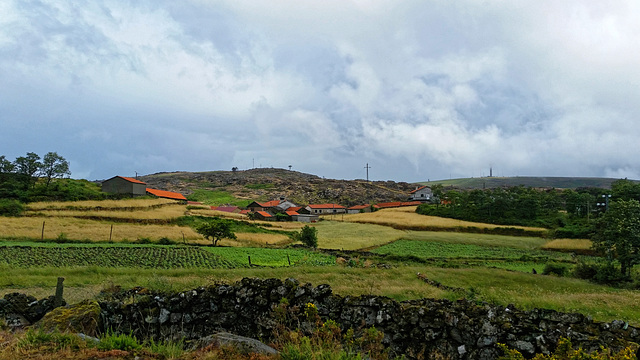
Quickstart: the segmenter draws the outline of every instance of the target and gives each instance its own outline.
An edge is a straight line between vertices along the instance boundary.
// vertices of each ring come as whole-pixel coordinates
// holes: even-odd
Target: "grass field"
[[[640,325],[640,293],[636,291],[620,290],[575,279],[538,275],[494,269],[473,268],[469,269],[438,268],[425,266],[409,266],[386,269],[313,266],[271,268],[215,269],[121,269],[98,267],[76,268],[40,268],[20,269],[0,266],[0,271],[7,276],[0,277],[0,295],[18,290],[27,292],[37,297],[53,295],[58,275],[65,278],[65,297],[70,303],[95,296],[100,290],[117,284],[125,288],[139,286],[170,291],[180,291],[218,282],[230,282],[239,280],[244,277],[277,278],[282,279],[293,277],[313,285],[328,284],[332,286],[334,293],[345,295],[376,294],[402,300],[425,298],[458,298],[460,294],[444,291],[426,284],[416,277],[417,271],[448,286],[463,288],[474,295],[476,299],[506,305],[511,303],[522,309],[544,308],[567,312],[580,312],[600,321],[625,320],[636,326]]]
[[[344,221],[358,223],[375,224],[393,227],[397,229],[420,230],[430,231],[431,230],[443,230],[459,228],[493,229],[498,228],[513,228],[536,232],[545,233],[547,229],[516,226],[505,226],[490,224],[471,222],[453,219],[422,215],[415,213],[416,206],[385,209],[369,213],[349,214],[344,216]]]
[[[334,249],[355,250],[380,245],[394,241],[400,238],[407,232],[384,226],[334,221],[323,221],[314,225],[318,232],[318,247],[326,249]]]
[[[54,210],[95,210],[99,209],[106,210],[137,210],[151,208],[171,204],[176,204],[175,200],[156,198],[151,199],[147,198],[139,199],[106,200],[84,201],[54,202],[34,202],[26,205],[26,210],[29,211]]]

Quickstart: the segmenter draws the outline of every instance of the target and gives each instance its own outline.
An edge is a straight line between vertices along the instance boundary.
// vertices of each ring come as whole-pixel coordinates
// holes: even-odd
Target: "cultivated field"
[[[499,228],[513,228],[542,233],[546,232],[546,229],[538,228],[515,226],[505,226],[472,222],[417,214],[415,206],[384,209],[375,212],[344,215],[344,221],[358,223],[375,224],[393,227],[397,229],[418,230],[431,231],[429,230],[442,231],[450,231],[451,229],[462,228],[492,229]]]
[[[526,309],[541,307],[570,312],[581,312],[600,320],[623,319],[640,326],[640,294],[635,291],[615,289],[575,279],[531,274],[534,268],[539,274],[549,261],[572,266],[578,258],[570,253],[589,249],[590,243],[584,240],[550,240],[539,237],[505,236],[454,231],[461,228],[492,229],[498,226],[424,216],[415,213],[415,207],[381,210],[374,213],[329,217],[313,225],[318,231],[319,248],[342,250],[343,260],[318,252],[285,247],[291,243],[290,233],[301,229],[305,223],[249,221],[245,216],[191,208],[165,200],[136,199],[115,201],[29,204],[26,216],[16,218],[0,217],[0,270],[0,295],[17,290],[39,297],[51,295],[58,276],[65,277],[65,297],[70,303],[93,297],[103,288],[117,286],[127,287],[141,286],[155,289],[177,291],[222,281],[235,281],[245,277],[292,277],[316,285],[330,283],[335,293],[346,295],[378,294],[404,300],[426,297],[453,299],[464,297],[506,305],[511,303]],[[194,216],[221,216],[238,220],[237,240],[222,239],[223,248],[196,246],[211,244],[191,228],[201,219]],[[427,284],[415,276],[418,272],[445,285],[463,289],[459,291],[446,291]],[[45,240],[81,240],[88,244],[65,244],[34,242],[42,237],[43,222]],[[122,243],[157,241],[165,237],[181,245],[147,245]],[[347,252],[364,249],[380,255]],[[542,231],[534,228],[521,228],[530,231]]]

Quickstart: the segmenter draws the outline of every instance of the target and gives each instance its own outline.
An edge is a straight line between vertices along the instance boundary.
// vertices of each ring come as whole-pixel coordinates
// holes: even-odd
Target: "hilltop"
[[[589,187],[610,189],[613,182],[620,179],[608,178],[582,177],[480,177],[476,178],[465,178],[422,182],[419,184],[431,186],[439,184],[445,187],[464,189],[476,189],[519,186],[538,188],[572,189]]]
[[[383,181],[345,180],[326,179],[317,176],[289,170],[273,168],[261,168],[241,171],[177,172],[158,173],[139,177],[151,187],[183,193],[187,198],[197,190],[224,191],[239,199],[265,201],[285,197],[289,200],[299,204],[320,203],[336,203],[347,206],[380,202],[407,201],[409,191],[416,189],[417,185],[404,182]]]

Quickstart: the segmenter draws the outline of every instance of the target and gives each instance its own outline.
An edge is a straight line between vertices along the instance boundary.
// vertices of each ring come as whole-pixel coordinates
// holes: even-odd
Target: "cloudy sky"
[[[0,2],[0,154],[12,160],[29,152],[56,152],[70,161],[73,178],[100,179],[165,171],[203,171],[292,166],[296,170],[330,178],[346,179],[365,178],[367,162],[371,180],[417,181],[489,175],[490,165],[497,176],[596,176],[640,179],[640,2],[632,0],[609,2],[586,1],[428,0],[294,0],[74,1],[4,0]]]

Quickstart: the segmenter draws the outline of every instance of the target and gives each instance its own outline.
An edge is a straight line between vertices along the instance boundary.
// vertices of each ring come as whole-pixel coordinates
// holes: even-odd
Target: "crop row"
[[[295,265],[302,265],[323,266],[335,264],[335,257],[304,250],[290,249],[232,248],[224,248],[173,246],[130,246],[114,245],[108,246],[72,245],[66,244],[54,246],[0,246],[0,265],[23,268],[52,266],[59,267],[94,266],[100,267],[153,268],[167,269],[176,268],[233,268],[248,267],[252,265],[275,267]]]
[[[155,268],[167,269],[174,268],[234,268],[243,266],[196,247],[62,247],[18,246],[2,246],[0,250],[0,264],[5,264],[14,267],[42,267],[46,266],[59,267],[93,266],[104,267]]]

